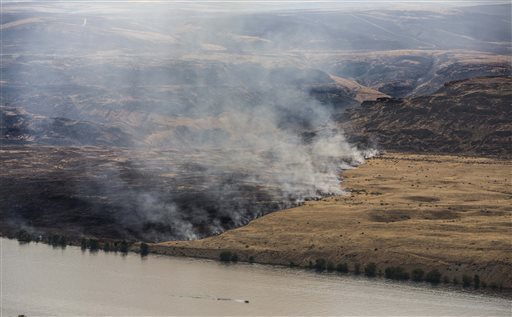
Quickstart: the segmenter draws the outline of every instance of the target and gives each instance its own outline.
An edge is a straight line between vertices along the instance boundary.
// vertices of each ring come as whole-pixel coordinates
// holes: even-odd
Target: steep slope
[[[512,153],[512,89],[512,77],[479,77],[466,80],[450,82],[432,95],[414,98],[396,99],[385,98],[374,101],[364,102],[360,107],[348,109],[344,115],[343,124],[353,140],[362,143],[371,143],[383,148],[411,152],[427,152],[473,154],[510,157]]]

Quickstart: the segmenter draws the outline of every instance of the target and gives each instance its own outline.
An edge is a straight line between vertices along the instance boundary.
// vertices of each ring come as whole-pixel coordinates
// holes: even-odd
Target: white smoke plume
[[[361,163],[371,152],[363,152],[347,142],[335,119],[352,100],[335,104],[320,101],[310,93],[315,89],[335,86],[328,74],[307,67],[302,57],[290,50],[303,40],[313,41],[304,27],[286,25],[286,20],[275,15],[247,17],[214,10],[180,9],[175,6],[86,4],[59,4],[33,5],[32,18],[23,20],[28,6],[8,7],[3,17],[17,21],[4,39],[7,52],[2,71],[7,83],[2,100],[3,105],[25,108],[43,123],[26,126],[36,135],[31,139],[46,145],[58,146],[63,154],[66,147],[82,154],[80,171],[69,169],[64,188],[69,196],[81,203],[70,203],[67,213],[94,214],[94,226],[111,222],[121,236],[152,241],[171,239],[194,239],[242,225],[255,218],[275,210],[294,206],[309,198],[342,193],[339,176],[341,171]],[[43,213],[59,207],[42,203]],[[56,164],[68,165],[59,158]],[[329,93],[341,94],[335,89]]]

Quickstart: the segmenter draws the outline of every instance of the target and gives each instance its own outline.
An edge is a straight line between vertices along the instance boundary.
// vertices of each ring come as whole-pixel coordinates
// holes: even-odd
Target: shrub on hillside
[[[145,256],[148,255],[149,251],[149,247],[148,244],[144,243],[141,243],[140,248],[140,254],[141,256]]]
[[[462,278],[462,281],[463,287],[467,287],[471,286],[472,280],[470,276],[465,274],[464,274]]]
[[[320,258],[316,260],[315,263],[314,267],[316,271],[321,272],[325,270],[326,270],[327,265],[327,261],[325,259],[321,258]]]
[[[411,276],[412,280],[416,282],[420,282],[423,281],[424,275],[424,271],[422,269],[416,268],[411,272]]]
[[[480,279],[479,275],[475,274],[473,280],[474,288],[477,289],[480,287]]]
[[[20,242],[24,243],[28,243],[32,241],[33,240],[31,234],[27,232],[28,231],[21,229],[23,230],[19,230],[16,234],[16,239]]]
[[[369,277],[375,277],[377,272],[377,267],[375,263],[371,262],[372,263],[367,264],[364,269],[365,275]]]
[[[336,271],[342,273],[348,273],[348,264],[346,263],[341,263],[336,266]]]
[[[81,241],[81,247],[82,251],[86,250],[87,248],[87,240],[84,238],[82,238]]]
[[[99,247],[99,241],[96,239],[89,239],[88,244],[89,250],[92,252],[98,251]]]
[[[224,251],[220,253],[219,258],[220,256],[220,261],[226,262],[230,262],[231,260],[232,253],[229,251]]]
[[[60,236],[58,241],[58,245],[60,245],[62,247],[66,247],[67,243],[66,237],[64,236]]]
[[[359,263],[355,263],[354,266],[354,273],[355,275],[359,275],[361,272],[361,268]]]
[[[55,247],[58,246],[59,236],[57,235],[50,235],[49,237],[48,235],[47,243]]]
[[[64,236],[56,235],[52,235],[48,237],[48,243],[53,246],[55,247],[60,246],[64,248],[66,245],[67,244],[66,239]]]
[[[127,254],[129,250],[129,245],[127,241],[124,240],[120,242],[119,247],[119,251],[124,254]]]
[[[437,269],[433,269],[427,273],[425,277],[425,281],[429,282],[433,284],[437,284],[440,283],[442,275],[441,274]]]
[[[385,269],[385,277],[389,279],[398,280],[408,280],[409,278],[409,273],[405,271],[405,269],[401,267],[389,267]]]

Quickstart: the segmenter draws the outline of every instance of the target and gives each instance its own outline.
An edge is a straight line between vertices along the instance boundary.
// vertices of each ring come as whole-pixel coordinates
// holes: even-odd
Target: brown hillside
[[[512,98],[512,77],[479,77],[466,80],[450,82],[432,95],[414,98],[395,99],[385,98],[365,102],[359,107],[346,110],[343,125],[354,141],[373,144],[385,149],[412,152],[458,153],[472,155],[503,156],[510,157],[512,153]]]

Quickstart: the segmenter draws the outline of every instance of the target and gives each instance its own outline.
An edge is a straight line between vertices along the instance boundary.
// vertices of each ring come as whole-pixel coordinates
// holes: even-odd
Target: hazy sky
[[[297,10],[370,10],[388,9],[403,10],[435,10],[455,7],[481,5],[504,4],[509,4],[511,1],[493,0],[488,0],[484,1],[480,0],[419,0],[1,0],[2,4],[18,2],[47,3],[62,5],[75,3],[79,3],[87,6],[93,4],[101,4],[104,11],[108,5],[116,6],[119,4],[146,4],[150,5],[161,4],[165,4],[171,6],[176,6],[182,9],[215,12],[227,12]]]

